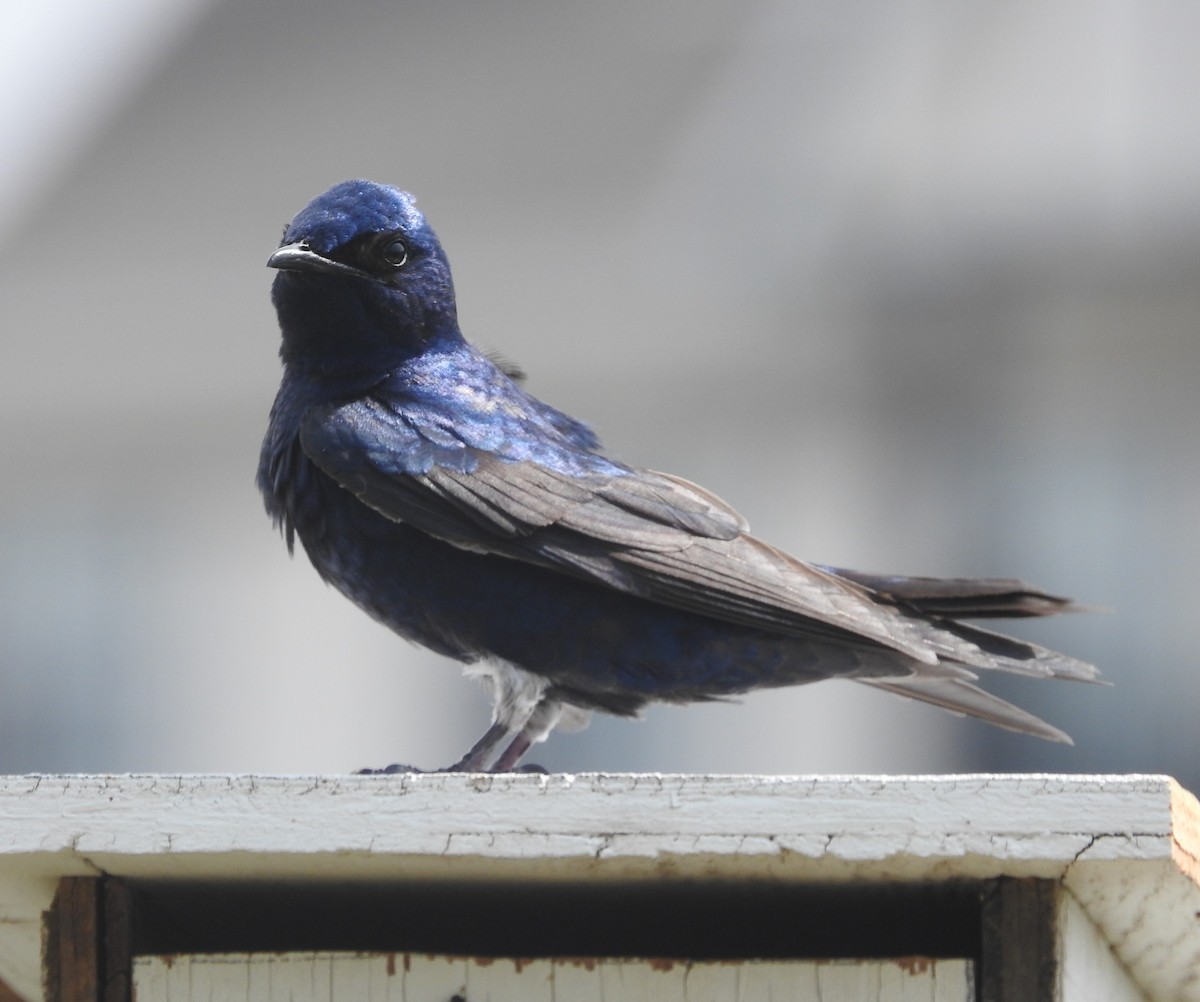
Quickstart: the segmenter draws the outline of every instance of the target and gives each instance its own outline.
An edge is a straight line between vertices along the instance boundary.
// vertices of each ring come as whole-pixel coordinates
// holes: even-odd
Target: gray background
[[[739,704],[652,710],[643,724],[609,719],[553,740],[534,755],[547,768],[804,772],[1028,770],[1168,772],[1199,788],[1197,701],[1200,270],[1200,7],[1187,2],[967,3],[625,2],[179,3],[122,0],[103,15],[65,2],[34,22],[7,11],[0,263],[4,358],[0,373],[0,770],[338,771],[402,759],[436,767],[455,759],[486,724],[486,699],[448,663],[396,639],[322,585],[302,557],[290,562],[252,487],[259,443],[279,373],[266,258],[291,215],[332,182],[359,175],[412,189],[449,250],[467,336],[522,363],[534,393],[594,423],[616,456],[697,479],[739,506],[759,535],[806,558],[877,571],[1021,576],[1115,611],[1030,625],[1023,634],[1097,662],[1116,688],[999,680],[992,687],[1073,733],[1076,749],[1046,745],[842,683],[754,695]]]

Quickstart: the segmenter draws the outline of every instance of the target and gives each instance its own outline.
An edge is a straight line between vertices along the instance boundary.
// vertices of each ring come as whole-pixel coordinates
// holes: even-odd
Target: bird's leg
[[[513,771],[524,756],[533,745],[546,739],[564,714],[564,706],[559,700],[542,697],[521,729],[492,766],[491,771],[496,773]],[[539,766],[525,766],[524,771],[546,772]]]
[[[516,736],[492,766],[491,772],[499,773],[513,771],[529,749],[535,743],[533,738],[529,735],[528,730],[524,729]]]
[[[544,741],[560,722],[566,729],[577,729],[586,725],[589,713],[579,708],[567,705],[538,691],[525,699],[498,699],[496,716],[492,724],[466,754],[455,763],[437,772],[486,772],[500,773],[513,771],[546,772],[541,766],[529,765],[517,769],[520,761],[534,744]],[[362,769],[359,774],[387,774],[399,772],[424,772],[408,765],[392,765],[381,769]],[[488,770],[488,763],[500,743],[515,730],[516,735]],[[517,687],[511,685],[502,691],[509,696]],[[511,675],[519,681],[526,676]]]
[[[498,661],[473,664],[464,669],[465,674],[480,678],[491,690],[493,701],[493,722],[486,732],[458,762],[442,771],[451,772],[488,772],[487,765],[499,744],[510,734],[516,732],[517,736],[490,771],[511,771],[530,745],[544,738],[561,714],[561,704],[545,700],[546,680],[506,662]]]
[[[505,723],[498,721],[493,723],[483,735],[459,761],[441,771],[448,772],[481,772],[486,771],[486,764],[497,745],[507,736],[511,728]]]
[[[487,763],[495,749],[510,731],[511,727],[505,723],[495,722],[461,759],[452,765],[434,772],[487,772]],[[404,764],[394,764],[381,768],[366,768],[357,770],[356,775],[383,775],[403,772],[426,773],[431,771]]]

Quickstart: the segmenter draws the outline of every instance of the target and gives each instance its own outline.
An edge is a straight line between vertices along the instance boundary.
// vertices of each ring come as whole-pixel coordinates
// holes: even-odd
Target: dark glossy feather
[[[727,503],[681,479],[627,467],[603,474],[565,473],[528,460],[505,460],[502,453],[482,453],[444,431],[434,443],[402,413],[402,405],[375,397],[369,401],[315,409],[305,421],[301,439],[309,456],[324,472],[387,518],[408,523],[457,546],[558,568],[652,600],[746,626],[888,648],[925,663],[947,660],[977,667],[1028,674],[1088,678],[1089,667],[1023,643],[906,614],[905,608],[942,619],[952,598],[993,612],[1002,602],[1031,609],[1037,596],[1046,608],[1056,601],[1017,582],[948,580],[883,577],[824,569],[802,562],[744,533],[745,522]],[[434,456],[417,476],[403,472],[404,458]]]

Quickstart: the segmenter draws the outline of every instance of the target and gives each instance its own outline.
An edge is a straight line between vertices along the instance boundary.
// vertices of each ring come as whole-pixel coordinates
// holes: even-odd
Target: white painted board
[[[387,953],[363,954],[308,952],[300,953],[148,956],[135,959],[134,1002],[495,1002],[973,1002],[974,978],[972,962],[960,959],[907,958],[886,960],[697,962],[657,959],[571,958],[529,959],[461,957]]]
[[[1200,804],[1167,777],[1050,775],[860,776],[760,776],[399,774],[392,776],[0,776],[0,977],[28,1002],[41,998],[40,922],[61,876],[109,875],[134,880],[437,880],[622,881],[686,877],[846,883],[1036,877],[1061,881],[1146,995],[1157,1002],[1200,1002]]]

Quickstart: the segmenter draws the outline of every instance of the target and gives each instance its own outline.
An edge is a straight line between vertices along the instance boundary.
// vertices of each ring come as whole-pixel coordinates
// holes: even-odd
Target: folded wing
[[[686,480],[658,472],[621,467],[582,449],[545,458],[514,457],[493,436],[485,449],[377,399],[315,409],[304,422],[301,439],[305,452],[329,476],[379,512],[457,546],[546,566],[668,605],[739,624],[804,637],[896,651],[896,677],[871,681],[919,699],[991,719],[1007,704],[937,670],[919,686],[920,666],[951,665],[1078,679],[1095,678],[1091,666],[1033,645],[953,621],[958,616],[1042,615],[1069,607],[1070,603],[1017,582],[884,577],[809,565],[747,534],[745,521],[725,502]],[[1013,708],[1008,726],[1028,731],[1031,716]]]

